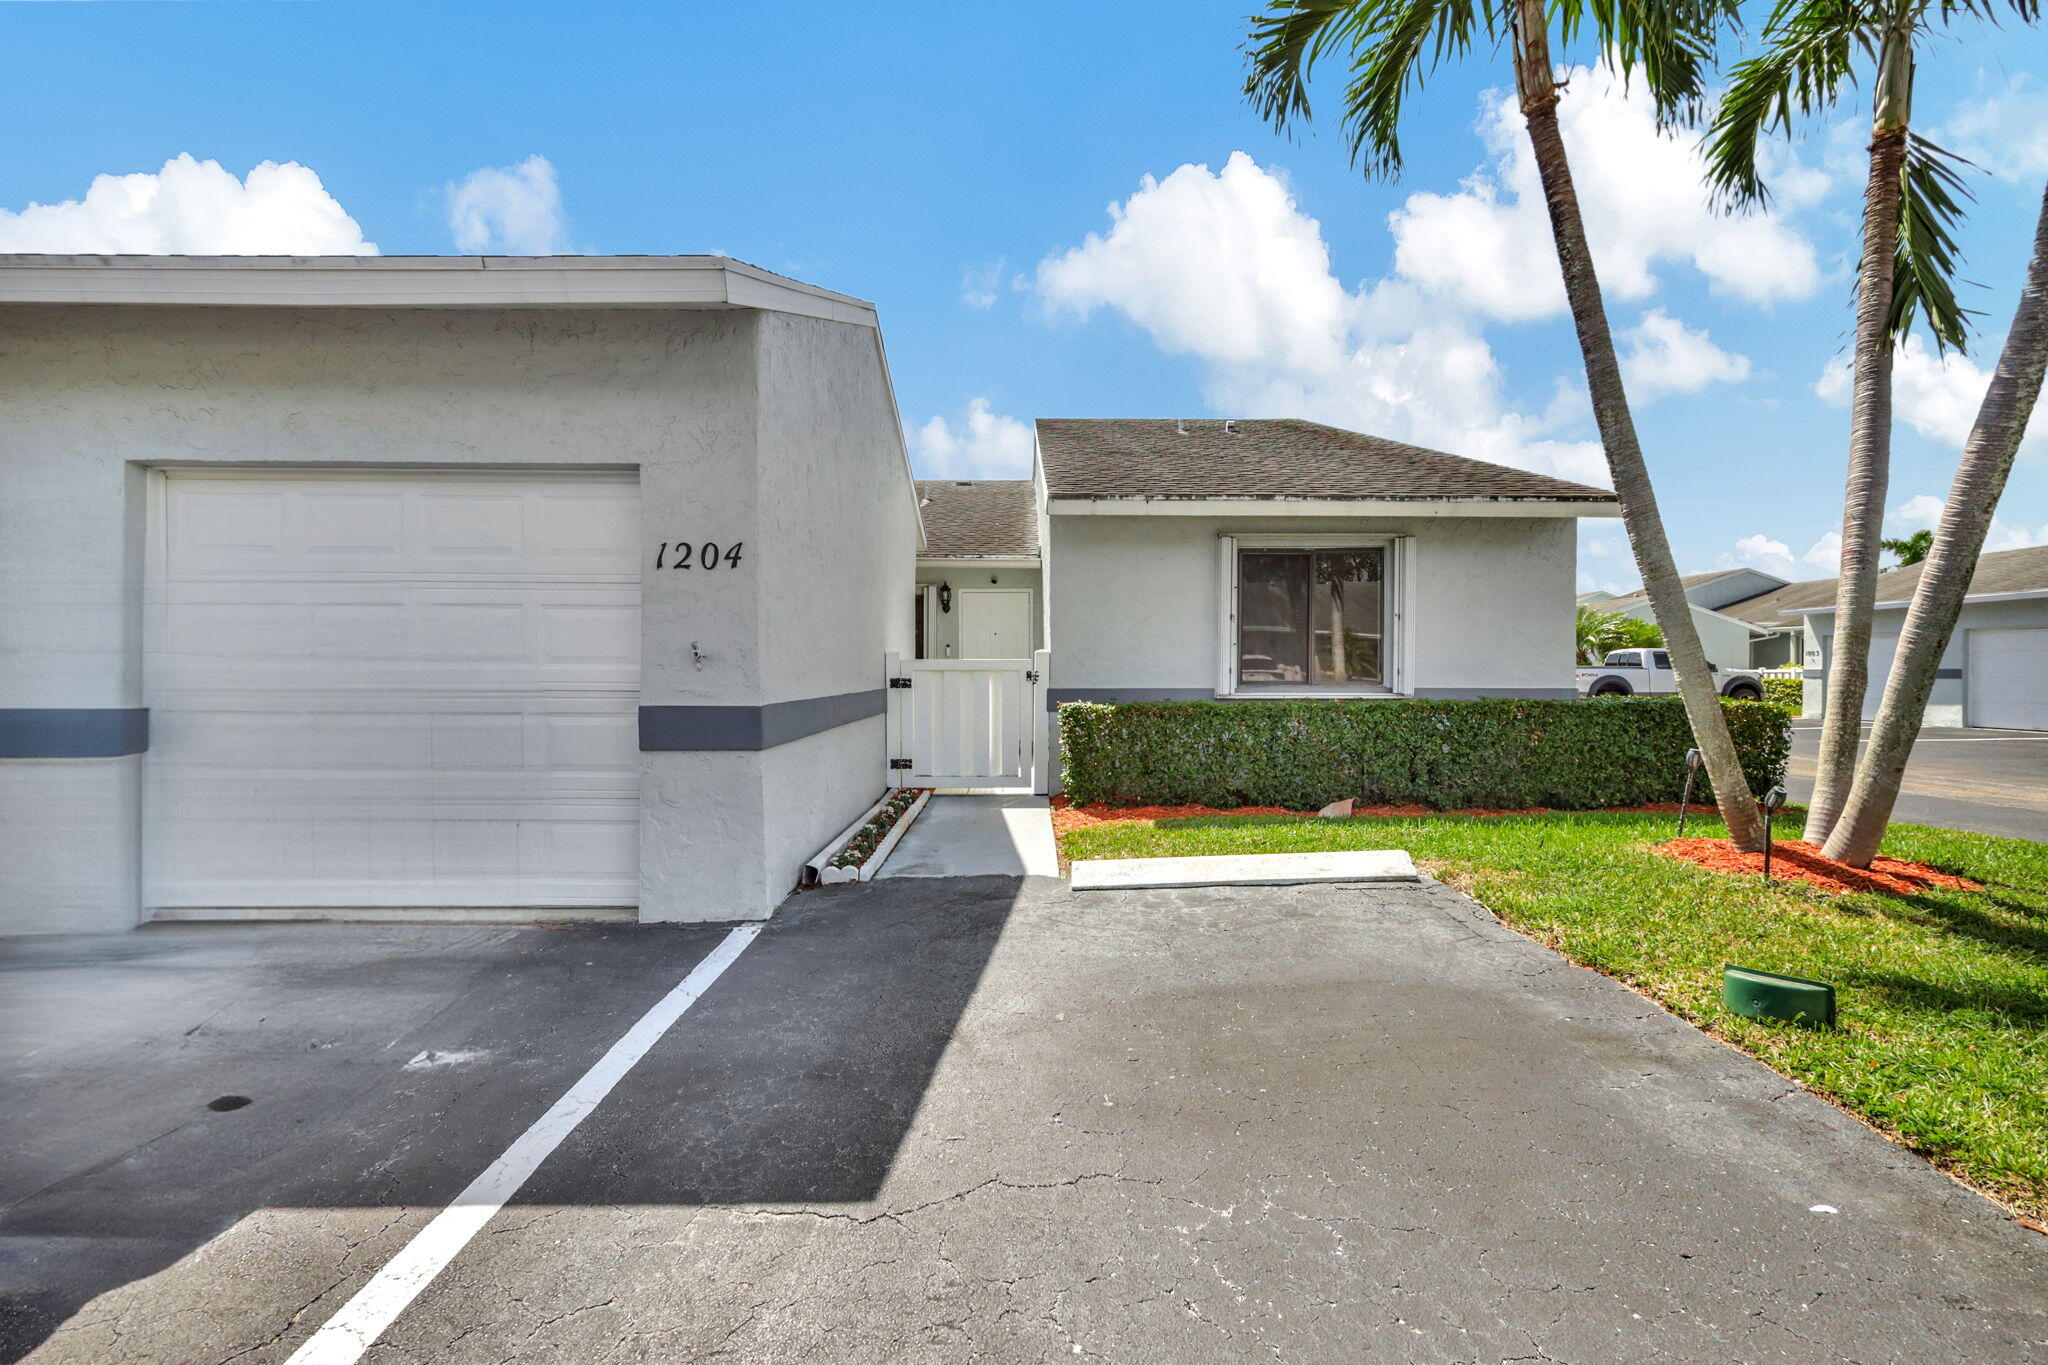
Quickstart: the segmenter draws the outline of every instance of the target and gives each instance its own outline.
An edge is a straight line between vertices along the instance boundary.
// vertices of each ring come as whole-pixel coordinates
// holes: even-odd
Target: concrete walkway
[[[934,796],[880,871],[877,877],[1058,876],[1058,862],[1047,797],[1029,794],[1014,796]]]

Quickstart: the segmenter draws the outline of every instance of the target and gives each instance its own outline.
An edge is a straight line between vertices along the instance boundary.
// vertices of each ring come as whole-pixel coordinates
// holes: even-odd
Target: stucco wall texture
[[[915,511],[875,334],[865,326],[747,310],[150,308],[23,306],[0,307],[0,401],[9,417],[0,431],[0,708],[132,708],[149,704],[141,647],[148,468],[168,465],[600,467],[638,470],[644,545],[641,704],[750,706],[881,688],[883,650],[906,642]],[[766,916],[792,885],[799,863],[883,789],[885,743],[879,716],[767,751],[643,753],[642,919],[725,920]],[[0,932],[119,930],[145,916],[137,877],[142,757],[0,760]],[[743,573],[657,572],[655,545],[684,537],[747,545]]]
[[[1413,536],[1414,613],[1406,628],[1411,686],[1418,692],[1571,694],[1575,526],[1573,518],[1221,518],[1170,516],[1055,515],[1051,519],[1046,575],[1052,625],[1051,686],[1055,695],[1070,689],[1216,689],[1223,649],[1219,536],[1269,533]]]

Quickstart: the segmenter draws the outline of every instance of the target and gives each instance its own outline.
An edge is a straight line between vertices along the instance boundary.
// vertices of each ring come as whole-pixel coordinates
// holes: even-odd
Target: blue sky
[[[1497,109],[1507,70],[1491,53],[1441,73],[1413,104],[1402,183],[1371,184],[1350,170],[1334,135],[1276,138],[1239,100],[1243,0],[1206,4],[943,6],[394,3],[5,4],[0,23],[17,110],[0,173],[0,244],[13,249],[228,249],[281,232],[286,250],[353,234],[387,253],[467,249],[725,253],[878,303],[914,457],[928,473],[1011,473],[1033,416],[1312,416],[1474,455],[1598,477],[1571,330],[1555,307],[1555,266],[1514,158],[1519,132]],[[1858,109],[1847,107],[1782,157],[1782,215],[1733,225],[1700,207],[1685,142],[1656,143],[1627,96],[1590,74],[1577,80],[1566,114],[1616,325],[1634,358],[1639,422],[1680,561],[1688,570],[1747,560],[1802,578],[1826,573],[1824,536],[1838,520],[1846,415],[1822,377],[1847,338],[1860,152]],[[1987,372],[2016,292],[2048,162],[2048,84],[2031,78],[2048,49],[2035,33],[1968,29],[1933,49],[1918,89],[1918,119],[1985,165],[1966,238],[1968,303],[1986,312],[1974,361]],[[1891,503],[1903,531],[1945,492],[1981,380],[1976,371],[1912,353],[1903,358]],[[2048,441],[2022,451],[1993,547],[2048,540]],[[1612,523],[1584,534],[1587,582],[1633,582]],[[156,176],[178,156],[220,163],[102,190],[87,198],[97,175]],[[311,172],[235,184],[264,162],[296,163]]]

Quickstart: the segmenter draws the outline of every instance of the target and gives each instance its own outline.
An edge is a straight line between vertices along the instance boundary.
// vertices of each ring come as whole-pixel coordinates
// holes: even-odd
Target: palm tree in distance
[[[1922,528],[1903,538],[1886,538],[1879,542],[1881,549],[1898,557],[1898,568],[1920,563],[1926,559],[1931,548],[1933,540],[1933,530]]]
[[[1678,575],[1636,434],[1559,124],[1557,107],[1563,87],[1551,54],[1552,17],[1562,46],[1584,37],[1602,60],[1628,80],[1641,80],[1652,95],[1660,123],[1686,123],[1700,112],[1716,26],[1733,8],[1713,0],[1613,4],[1595,0],[1501,0],[1275,0],[1253,19],[1246,47],[1250,69],[1244,93],[1266,119],[1282,131],[1311,118],[1309,87],[1312,70],[1324,56],[1348,63],[1340,121],[1354,163],[1370,175],[1394,178],[1403,166],[1398,132],[1406,98],[1446,59],[1468,55],[1475,45],[1508,49],[1584,364],[1591,404],[1626,529],[1654,616],[1662,624],[1686,710],[1731,838],[1741,850],[1761,850],[1765,835]]]

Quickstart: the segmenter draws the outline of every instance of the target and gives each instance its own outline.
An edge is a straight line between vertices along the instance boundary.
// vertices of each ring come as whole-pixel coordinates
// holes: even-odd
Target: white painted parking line
[[[292,1355],[286,1365],[352,1365],[519,1189],[542,1163],[753,941],[764,925],[751,922],[734,928],[683,980],[646,1013],[559,1100],[357,1292],[355,1296]]]

